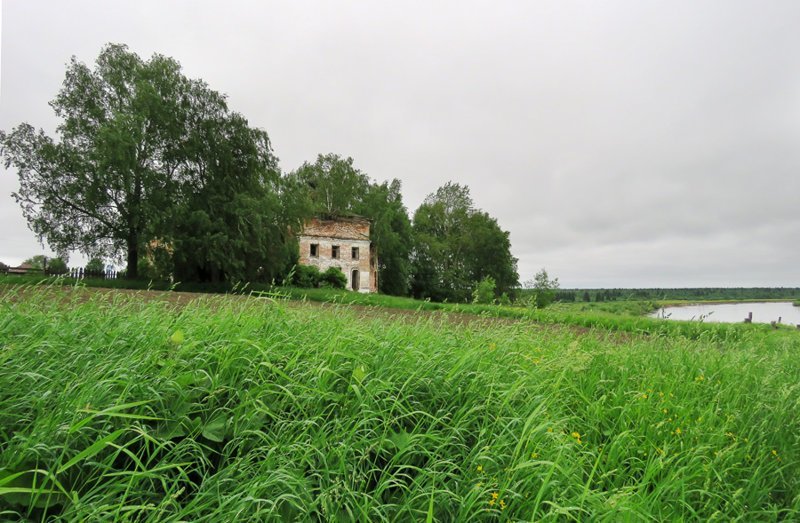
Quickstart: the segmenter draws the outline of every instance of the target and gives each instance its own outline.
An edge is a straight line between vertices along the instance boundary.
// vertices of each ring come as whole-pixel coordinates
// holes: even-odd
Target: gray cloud
[[[800,161],[800,34],[796,30],[800,7],[795,1],[753,2],[618,2],[386,3],[291,2],[266,5],[260,2],[56,2],[7,0],[3,3],[0,127],[7,129],[23,120],[52,131],[55,121],[47,104],[59,88],[70,55],[91,63],[104,42],[125,42],[144,57],[156,51],[180,59],[188,75],[205,78],[212,87],[228,94],[231,106],[268,131],[283,168],[289,171],[322,151],[353,155],[359,167],[377,179],[401,178],[407,204],[412,212],[425,196],[450,179],[470,185],[476,203],[509,230],[523,280],[544,265],[567,286],[798,285]],[[0,174],[0,217],[4,229],[0,258],[17,262],[38,249],[9,194],[17,186],[13,173]]]

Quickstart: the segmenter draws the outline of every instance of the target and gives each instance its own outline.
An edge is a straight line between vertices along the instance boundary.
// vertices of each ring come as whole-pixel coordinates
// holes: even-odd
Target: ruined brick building
[[[377,254],[370,241],[370,220],[358,217],[340,217],[333,219],[315,218],[307,222],[299,237],[300,264],[315,266],[322,272],[331,267],[338,267],[347,276],[347,288],[362,293],[377,292],[378,285],[377,272]]]

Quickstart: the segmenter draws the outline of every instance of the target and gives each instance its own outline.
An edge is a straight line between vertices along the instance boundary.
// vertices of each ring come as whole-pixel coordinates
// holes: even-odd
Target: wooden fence
[[[88,270],[85,268],[70,268],[64,276],[76,279],[116,279],[120,276],[118,271],[111,271],[99,270],[101,271]]]
[[[94,270],[88,270],[82,267],[69,268],[66,272],[62,271],[53,270],[49,268],[43,270],[36,268],[0,267],[0,273],[27,275],[63,276],[68,278],[79,279],[114,279],[121,278],[123,274],[118,271],[112,270],[107,271],[103,270],[98,271]]]

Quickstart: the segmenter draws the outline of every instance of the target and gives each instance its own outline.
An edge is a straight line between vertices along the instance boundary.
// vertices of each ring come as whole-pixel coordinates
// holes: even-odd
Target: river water
[[[794,306],[792,302],[756,302],[752,303],[704,304],[661,308],[650,316],[678,320],[692,320],[710,322],[733,323],[743,322],[751,311],[753,315],[752,319],[753,323],[767,323],[780,320],[782,324],[800,325],[800,307]]]

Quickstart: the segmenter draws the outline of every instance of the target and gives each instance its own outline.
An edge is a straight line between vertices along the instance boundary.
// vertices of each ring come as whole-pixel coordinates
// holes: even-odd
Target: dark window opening
[[[332,245],[331,257],[334,259],[338,259],[339,257],[339,249],[340,249],[338,245],[334,245],[333,247]]]
[[[319,255],[319,245],[317,244],[312,244],[314,243],[310,244],[310,256],[313,257],[318,257]]]
[[[357,247],[352,247],[351,250],[351,255],[352,259],[357,260],[359,259],[359,248]]]

